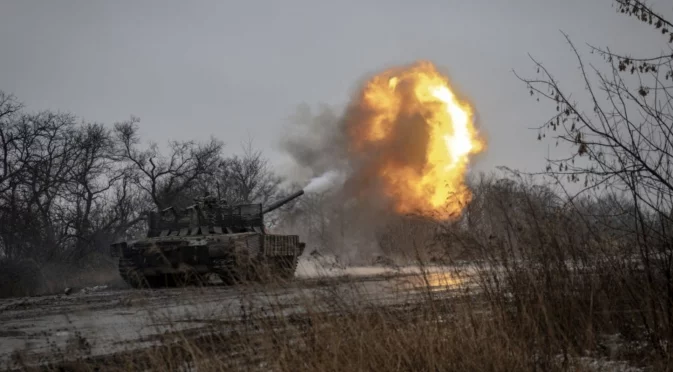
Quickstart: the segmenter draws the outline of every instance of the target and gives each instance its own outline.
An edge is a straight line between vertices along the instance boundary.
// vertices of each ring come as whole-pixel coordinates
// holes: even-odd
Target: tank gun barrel
[[[304,190],[302,189],[280,200],[273,203],[267,207],[263,209],[262,214],[265,214],[277,209],[295,199],[300,196],[304,194]]]

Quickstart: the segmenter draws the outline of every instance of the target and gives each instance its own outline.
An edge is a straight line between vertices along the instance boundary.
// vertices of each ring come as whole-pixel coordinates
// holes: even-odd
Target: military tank
[[[124,281],[134,288],[147,287],[167,287],[208,283],[210,274],[216,274],[224,283],[233,284],[243,281],[263,281],[271,279],[291,279],[294,275],[299,257],[304,251],[305,243],[300,242],[298,235],[268,234],[264,224],[264,215],[277,209],[304,194],[304,190],[300,190],[264,208],[261,204],[249,204],[229,205],[224,201],[211,196],[196,198],[194,204],[181,210],[170,207],[160,211],[153,211],[148,214],[148,229],[145,238],[133,241],[121,241],[111,245],[111,256],[119,258],[119,272]]]

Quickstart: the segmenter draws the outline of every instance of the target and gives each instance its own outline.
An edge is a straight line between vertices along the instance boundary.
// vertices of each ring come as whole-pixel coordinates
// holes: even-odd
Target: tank
[[[111,256],[119,258],[119,272],[124,281],[134,288],[176,286],[208,283],[210,274],[216,274],[226,285],[244,281],[265,281],[271,279],[290,279],[294,276],[299,256],[304,252],[305,244],[300,241],[298,235],[284,235],[267,233],[264,223],[264,215],[277,209],[304,194],[304,190],[300,190],[266,207],[261,204],[250,204],[230,205],[224,201],[211,196],[206,196],[196,199],[194,204],[182,210],[171,207],[148,213],[148,229],[145,237],[134,241],[121,241],[111,245]]]

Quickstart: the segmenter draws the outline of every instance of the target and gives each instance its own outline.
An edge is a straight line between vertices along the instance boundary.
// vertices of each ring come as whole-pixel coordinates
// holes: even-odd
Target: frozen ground
[[[465,284],[467,279],[455,273],[454,268],[442,267],[427,268],[422,275],[420,268],[355,267],[344,268],[326,261],[302,260],[299,265],[295,280],[283,286],[238,286],[234,287],[216,286],[201,288],[183,288],[152,290],[114,290],[103,287],[90,288],[69,294],[0,300],[0,368],[7,366],[19,355],[33,363],[46,362],[62,356],[75,357],[80,354],[96,356],[150,346],[156,343],[158,338],[168,332],[180,331],[195,334],[216,322],[237,322],[246,314],[274,309],[288,315],[302,310],[304,304],[319,296],[333,296],[338,294],[338,298],[365,303],[391,305],[415,301],[422,293],[419,288],[429,286],[441,295],[451,295],[461,283]]]

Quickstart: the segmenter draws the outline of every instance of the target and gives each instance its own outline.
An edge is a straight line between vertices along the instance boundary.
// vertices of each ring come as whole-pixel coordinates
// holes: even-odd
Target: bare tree
[[[136,185],[146,192],[157,208],[161,209],[179,202],[190,188],[196,185],[198,180],[205,175],[214,175],[221,163],[220,155],[223,144],[219,141],[213,138],[207,143],[199,144],[193,141],[170,141],[169,146],[169,155],[165,156],[161,154],[157,145],[152,143],[148,149],[139,148],[140,140],[137,131],[137,119],[132,119],[126,122],[115,124],[115,131],[118,142],[115,158],[127,164],[127,169]]]
[[[656,295],[651,298],[650,312],[643,315],[644,325],[652,338],[652,345],[663,353],[658,338],[664,333],[670,342],[673,338],[673,233],[671,222],[673,207],[673,69],[673,24],[662,14],[657,12],[640,0],[615,0],[618,12],[636,18],[655,30],[655,34],[646,42],[651,43],[661,42],[663,53],[650,56],[631,56],[627,51],[615,52],[609,49],[589,46],[589,51],[605,61],[604,67],[589,63],[570,39],[564,35],[577,59],[586,90],[586,100],[576,100],[541,62],[533,60],[539,76],[535,78],[520,78],[527,86],[532,96],[549,100],[556,105],[556,113],[539,128],[538,139],[549,139],[572,150],[567,156],[549,159],[546,173],[556,179],[582,184],[580,191],[574,195],[571,201],[586,193],[608,188],[631,198],[631,206],[623,209],[632,220],[630,233],[647,278],[647,287]]]
[[[20,164],[15,157],[15,143],[17,140],[14,125],[17,113],[22,109],[23,105],[16,101],[15,97],[4,92],[0,91],[0,172],[0,195],[11,188],[8,181],[21,171]]]
[[[111,130],[100,124],[85,124],[78,128],[71,142],[77,155],[69,171],[69,183],[64,198],[66,213],[64,223],[68,228],[70,236],[73,240],[72,249],[68,254],[69,259],[80,257],[89,252],[99,251],[110,241],[104,241],[117,237],[142,219],[140,201],[136,200],[136,210],[130,213],[128,204],[129,196],[133,193],[129,188],[130,177],[123,167],[116,164],[114,153],[115,145]]]
[[[521,78],[528,86],[531,94],[551,100],[556,104],[556,113],[539,130],[538,139],[548,138],[558,143],[570,145],[576,149],[570,156],[550,159],[547,171],[551,174],[564,177],[573,182],[583,182],[586,189],[609,186],[633,193],[638,203],[668,215],[672,205],[671,161],[673,113],[673,100],[669,79],[673,78],[673,53],[667,53],[662,56],[634,58],[591,46],[589,51],[603,56],[608,65],[606,72],[593,65],[587,65],[576,46],[565,36],[577,58],[588,95],[589,111],[585,111],[583,104],[571,98],[571,94],[564,90],[542,63],[533,60],[540,76],[532,79]],[[670,23],[639,1],[618,0],[620,12],[636,16],[666,33],[671,32]],[[556,135],[546,136],[550,132],[556,132]]]
[[[282,194],[279,187],[281,180],[268,165],[267,160],[249,144],[242,155],[224,159],[221,155],[222,143],[214,138],[202,143],[191,141],[170,141],[167,150],[162,152],[157,144],[141,146],[136,118],[110,127],[95,123],[78,123],[74,115],[49,111],[28,114],[14,97],[0,91],[0,260],[12,266],[28,258],[41,267],[44,263],[80,263],[91,254],[106,254],[110,243],[122,237],[128,238],[144,232],[145,211],[156,208],[162,209],[170,205],[185,207],[199,191],[213,191],[233,202],[248,203],[258,202],[267,203]]]
[[[72,115],[49,112],[42,112],[37,114],[23,115],[18,125],[19,138],[23,139],[17,148],[18,156],[22,163],[22,170],[15,179],[16,186],[13,190],[12,201],[23,203],[25,209],[32,217],[32,222],[27,226],[32,226],[36,232],[23,242],[24,254],[46,260],[52,259],[57,254],[68,238],[67,226],[60,223],[66,215],[62,198],[70,181],[69,174],[77,155],[71,140],[75,135],[75,119]]]
[[[236,155],[226,159],[221,163],[221,167],[217,182],[219,194],[233,203],[258,203],[267,204],[280,196],[280,185],[282,180],[270,167],[268,161],[263,155],[261,151],[253,149],[252,143],[248,142],[243,147],[243,152],[242,156]]]
[[[128,210],[129,195],[137,194],[129,188],[130,180],[128,172],[116,165],[114,155],[115,144],[110,130],[99,124],[87,124],[77,125],[74,115],[46,111],[34,114],[22,112],[22,106],[12,97],[0,92],[2,112],[0,123],[3,171],[0,181],[0,246],[2,255],[10,259],[32,258],[42,262],[51,261],[78,260],[88,253],[99,250],[117,236],[140,221],[138,212]],[[132,200],[136,207],[140,205],[138,200]]]

